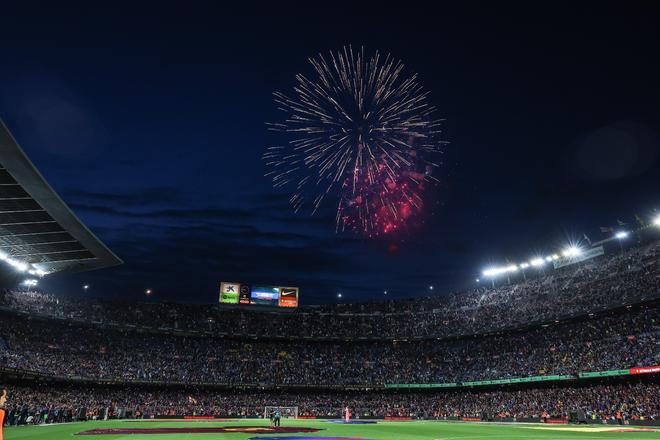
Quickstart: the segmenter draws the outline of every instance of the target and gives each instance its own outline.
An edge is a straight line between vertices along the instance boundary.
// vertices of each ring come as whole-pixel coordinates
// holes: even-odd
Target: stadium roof
[[[2,121],[0,119],[0,255],[6,260],[31,265],[31,269],[50,273],[65,271],[82,271],[119,265],[123,262],[98,239],[75,215],[49,185],[20,147]]]

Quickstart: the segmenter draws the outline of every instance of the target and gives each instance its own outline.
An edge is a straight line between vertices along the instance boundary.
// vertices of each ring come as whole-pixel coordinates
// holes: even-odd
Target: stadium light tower
[[[660,215],[659,215],[655,217],[653,221],[653,225],[660,227]]]
[[[83,289],[86,291],[88,290],[90,286],[88,284],[84,284],[86,285],[83,285]]]
[[[429,288],[429,290],[433,291],[434,290],[434,286],[432,285],[430,285]]]
[[[342,298],[342,293],[337,293],[337,298]]]

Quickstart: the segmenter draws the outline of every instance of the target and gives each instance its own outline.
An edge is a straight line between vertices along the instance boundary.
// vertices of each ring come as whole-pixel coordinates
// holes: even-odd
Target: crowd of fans
[[[45,375],[128,381],[155,381],[189,383],[242,384],[364,385],[390,383],[444,383],[543,375],[574,374],[583,371],[602,371],[660,364],[660,308],[652,304],[604,316],[554,324],[529,330],[452,340],[372,341],[354,342],[248,340],[160,334],[77,325],[56,320],[30,319],[8,313],[0,313],[0,366],[36,372]]]
[[[440,337],[477,334],[534,323],[545,322],[660,297],[660,242],[632,248],[619,254],[603,256],[555,270],[548,270],[545,275],[495,287],[484,286],[465,292],[426,298],[341,305],[303,307],[291,313],[268,313],[242,308],[227,309],[209,305],[91,301],[32,292],[5,292],[0,295],[0,305],[14,310],[71,320],[76,319],[110,324],[173,329],[214,334],[228,334],[267,337],[299,337],[336,338],[371,337],[375,338]]]
[[[12,424],[60,422],[83,418],[140,417],[147,415],[218,415],[236,417],[259,417],[267,405],[298,406],[302,416],[339,417],[341,408],[348,406],[360,417],[482,417],[484,413],[502,417],[565,416],[578,409],[594,420],[605,420],[622,413],[627,419],[658,419],[658,384],[646,383],[487,391],[471,391],[465,388],[443,393],[376,392],[316,392],[291,394],[257,391],[261,385],[376,386],[385,384],[448,383],[547,375],[575,375],[580,372],[615,370],[660,364],[660,242],[551,271],[544,275],[496,287],[483,287],[458,294],[410,300],[343,305],[302,307],[291,313],[260,312],[246,309],[183,304],[128,303],[72,299],[35,292],[0,291],[0,378],[4,372],[73,379],[79,384],[42,388],[36,385],[11,388],[12,397],[7,420]],[[250,391],[214,392],[208,385],[251,385]],[[101,388],[83,384],[79,380],[119,382],[121,386]],[[159,383],[189,387],[176,391]]]
[[[349,407],[354,418],[385,417],[439,418],[447,417],[506,418],[539,418],[543,417],[566,418],[573,412],[581,410],[589,421],[599,422],[613,420],[618,412],[627,420],[640,420],[657,421],[660,414],[660,385],[652,383],[604,384],[574,387],[479,391],[475,389],[438,393],[395,393],[379,391],[361,392],[325,392],[303,393],[256,391],[216,391],[189,389],[148,389],[132,387],[106,387],[98,388],[67,386],[45,389],[40,386],[22,386],[10,387],[11,402],[8,408],[7,422],[14,425],[27,423],[28,417],[34,423],[122,417],[181,416],[187,415],[229,417],[263,417],[265,406],[298,407],[299,416],[340,418],[345,407]]]

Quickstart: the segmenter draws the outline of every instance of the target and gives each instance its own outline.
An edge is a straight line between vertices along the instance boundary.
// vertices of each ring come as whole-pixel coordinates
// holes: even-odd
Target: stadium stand
[[[623,415],[627,420],[642,421],[656,420],[660,411],[660,403],[657,398],[660,388],[657,383],[636,383],[632,384],[608,384],[555,388],[536,388],[517,390],[467,391],[436,393],[326,392],[305,393],[249,391],[235,391],[231,392],[183,389],[179,390],[124,387],[119,388],[69,386],[44,389],[43,385],[13,387],[15,397],[9,409],[8,424],[25,424],[29,415],[42,424],[45,413],[49,422],[65,422],[82,419],[118,418],[149,417],[154,415],[171,416],[261,417],[266,405],[285,405],[298,406],[302,417],[339,418],[345,405],[353,408],[355,415],[361,418],[409,417],[414,418],[470,418],[534,420],[538,421],[545,411],[550,417],[566,419],[579,408],[590,421],[613,421],[616,411],[623,409]]]
[[[5,348],[0,350],[0,366],[47,375],[109,380],[228,384],[369,385],[389,383],[445,383],[544,375],[577,374],[582,371],[614,370],[655,365],[660,317],[658,308],[654,306],[584,321],[564,323],[532,330],[484,337],[448,341],[372,342],[277,341],[177,336],[166,334],[138,334],[129,330],[103,329],[50,321],[29,320],[3,313],[0,328]]]
[[[347,404],[363,417],[539,418],[543,414],[565,418],[578,411],[592,420],[609,420],[620,410],[628,420],[658,421],[659,320],[660,244],[653,242],[555,271],[523,282],[444,296],[409,300],[301,308],[293,313],[266,313],[188,304],[133,303],[70,299],[37,292],[5,291],[0,297],[0,375],[12,383],[13,405],[10,423],[25,423],[28,414],[47,416],[49,420],[66,420],[83,417],[128,417],[189,415],[262,416],[264,405],[286,404],[299,407],[301,416],[336,417]]]
[[[493,288],[483,287],[455,294],[408,300],[311,307],[304,307],[291,314],[270,313],[267,319],[254,319],[256,312],[237,309],[222,309],[208,305],[148,303],[129,303],[102,301],[83,301],[39,293],[7,292],[0,301],[13,310],[69,320],[93,321],[121,327],[127,324],[159,330],[168,329],[222,336],[229,335],[282,339],[298,338],[337,339],[344,340],[358,338],[390,339],[419,337],[430,338],[444,338],[488,333],[561,320],[655,299],[660,295],[660,278],[659,274],[660,242],[656,241],[621,253],[601,256],[580,264],[553,271],[544,276]]]

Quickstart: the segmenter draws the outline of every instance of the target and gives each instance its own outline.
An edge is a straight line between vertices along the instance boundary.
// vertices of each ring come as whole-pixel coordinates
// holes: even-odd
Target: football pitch
[[[258,419],[254,420],[198,421],[121,421],[93,422],[51,425],[14,427],[5,429],[5,440],[120,440],[140,440],[144,439],[159,440],[192,439],[207,440],[212,439],[259,440],[276,439],[301,440],[305,439],[378,440],[464,440],[543,439],[660,439],[660,430],[645,427],[602,425],[572,425],[568,426],[519,424],[512,425],[477,423],[422,421],[400,422],[380,421],[370,424],[346,424],[315,420],[283,420],[282,427],[289,432],[274,433],[266,421]]]

